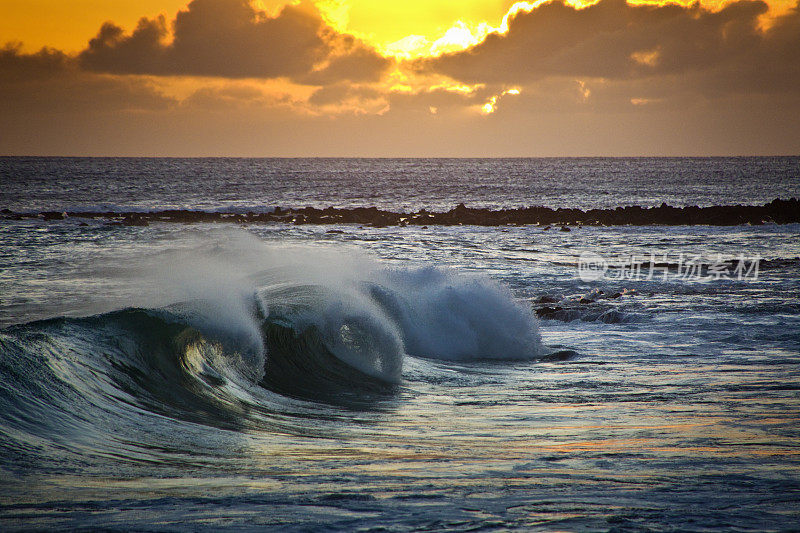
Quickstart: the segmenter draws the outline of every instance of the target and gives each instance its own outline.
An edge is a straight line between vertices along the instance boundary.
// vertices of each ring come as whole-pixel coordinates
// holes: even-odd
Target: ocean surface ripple
[[[109,227],[101,221],[0,220],[0,529],[183,531],[209,530],[345,531],[544,530],[793,530],[800,515],[800,225],[574,227],[569,233],[532,226],[361,227],[350,224],[160,224]],[[262,197],[208,194],[209,206],[257,204]],[[760,258],[757,276],[741,279],[728,273],[743,258]],[[579,276],[587,252],[608,261],[598,277]],[[49,208],[41,187],[19,201],[36,210]],[[183,162],[126,162],[143,173]],[[49,161],[67,174],[98,162]],[[478,162],[472,172],[491,167],[498,173],[523,162]],[[692,258],[700,258],[692,277],[679,274]],[[721,187],[707,196],[735,202]],[[699,163],[671,162],[687,173]],[[799,195],[792,181],[776,186]],[[103,184],[85,183],[85,190],[99,191]]]

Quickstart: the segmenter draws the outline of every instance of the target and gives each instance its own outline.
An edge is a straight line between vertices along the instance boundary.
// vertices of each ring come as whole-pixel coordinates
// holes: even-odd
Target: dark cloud
[[[392,61],[379,55],[372,49],[367,47],[361,42],[350,38],[342,40],[344,44],[344,51],[330,58],[326,64],[303,77],[299,77],[298,81],[314,85],[326,85],[345,80],[353,82],[366,83],[377,82],[392,63]]]
[[[6,83],[31,80],[45,80],[53,77],[66,70],[70,61],[64,53],[53,49],[45,48],[34,54],[23,54],[21,44],[8,43],[0,51],[0,83]]]
[[[258,109],[268,107],[276,102],[274,98],[269,98],[261,91],[254,87],[242,86],[232,82],[228,86],[216,87],[202,87],[181,102],[181,106],[185,109],[205,110],[210,111],[228,112],[233,109]]]
[[[95,74],[81,70],[73,59],[58,51],[46,48],[34,54],[24,54],[19,46],[7,45],[0,50],[0,112],[8,116],[18,116],[23,118],[35,114],[57,113],[63,115],[88,112],[119,112],[149,110],[162,110],[175,103],[173,99],[164,96],[149,83],[138,77],[121,77]]]
[[[169,32],[165,18],[142,19],[130,36],[113,23],[106,23],[78,58],[83,67],[95,71],[122,74],[191,75],[236,78],[272,78],[285,77],[301,82],[319,84],[334,83],[342,80],[361,81],[377,81],[392,63],[352,36],[340,34],[325,24],[318,12],[306,6],[286,6],[273,18],[254,7],[249,0],[193,0],[185,10],[178,13],[172,25],[172,41],[168,42]]]
[[[417,62],[414,66],[418,71],[435,71],[469,83],[524,84],[555,76],[632,80],[680,74],[690,76],[702,71],[707,77],[696,80],[700,86],[726,91],[759,88],[763,90],[792,89],[800,80],[800,15],[796,8],[764,32],[759,28],[760,18],[768,9],[762,1],[739,1],[715,12],[694,4],[687,7],[676,5],[629,5],[623,0],[603,0],[593,6],[577,9],[559,2],[546,3],[529,12],[520,12],[509,21],[509,31],[505,34],[491,34],[481,43],[467,50]]]

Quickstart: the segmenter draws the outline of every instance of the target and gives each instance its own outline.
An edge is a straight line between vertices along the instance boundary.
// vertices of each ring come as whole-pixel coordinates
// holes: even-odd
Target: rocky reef
[[[340,208],[330,207],[323,209],[311,207],[285,209],[277,207],[267,212],[230,213],[195,210],[167,210],[147,212],[62,212],[52,211],[19,213],[5,209],[0,212],[0,219],[16,220],[38,218],[47,221],[57,221],[69,218],[106,220],[111,224],[123,226],[145,226],[155,222],[188,223],[237,223],[354,224],[381,227],[415,225],[423,226],[440,225],[444,226],[461,225],[491,226],[512,225],[525,225],[560,226],[567,231],[567,226],[590,225],[604,226],[619,225],[711,225],[726,226],[746,224],[756,225],[768,223],[783,224],[800,222],[800,200],[793,198],[788,200],[776,199],[762,206],[738,205],[700,207],[696,206],[674,207],[665,203],[657,207],[628,206],[611,209],[596,209],[552,208],[540,206],[502,209],[471,208],[461,204],[446,212],[430,212],[424,209],[408,213],[388,211],[372,207]]]

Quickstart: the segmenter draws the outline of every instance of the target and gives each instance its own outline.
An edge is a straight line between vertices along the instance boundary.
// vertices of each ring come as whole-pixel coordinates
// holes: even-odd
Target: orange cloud
[[[140,20],[136,29],[129,35],[112,23],[106,23],[79,56],[80,65],[89,70],[119,74],[218,76],[232,78],[273,78],[284,77],[310,84],[325,84],[345,80],[360,82],[376,82],[392,63],[362,42],[349,35],[339,33],[327,26],[317,12],[304,6],[285,6],[276,16],[270,16],[254,7],[248,0],[193,0],[186,9],[177,14],[170,32],[164,17]]]
[[[18,46],[7,46],[0,50],[0,116],[7,117],[20,124],[30,117],[50,114],[52,124],[59,124],[64,117],[77,113],[110,113],[145,111],[164,111],[177,102],[173,99],[164,95],[145,80],[135,77],[123,77],[99,76],[80,70],[74,60],[59,51],[44,49],[35,54],[21,54]],[[14,131],[14,128],[4,127],[5,132]],[[61,127],[68,129],[68,125],[61,123]]]
[[[702,76],[697,80],[708,87],[718,84],[717,91],[744,90],[797,90],[800,79],[800,12],[796,9],[776,19],[766,31],[759,28],[759,18],[769,9],[764,2],[747,0],[729,4],[716,12],[695,4],[685,7],[673,4],[657,5],[631,5],[622,0],[602,0],[582,10],[560,2],[545,3],[530,11],[520,11],[510,19],[507,33],[491,33],[480,43],[466,50],[411,63],[418,72],[436,72],[466,83],[525,84],[551,77],[563,77],[628,80],[690,74]]]
[[[742,0],[714,10],[695,5],[629,5],[619,0],[604,0],[582,10],[558,1],[511,11],[505,32],[490,32],[465,49],[407,62],[384,56],[363,39],[336,28],[306,2],[266,12],[245,0],[196,0],[170,21],[165,17],[144,18],[131,33],[112,23],[104,25],[90,45],[77,55],[49,48],[30,54],[17,45],[0,48],[0,131],[0,153],[175,155],[382,155],[405,156],[712,154],[797,153],[800,128],[794,118],[800,113],[800,14],[796,8],[776,18],[768,29],[759,24],[768,7],[766,3]]]

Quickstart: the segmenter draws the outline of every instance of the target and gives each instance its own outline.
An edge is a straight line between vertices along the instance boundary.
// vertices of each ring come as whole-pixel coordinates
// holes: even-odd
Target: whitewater
[[[52,529],[173,531],[218,530],[426,530],[792,530],[800,517],[800,226],[796,224],[744,226],[572,226],[569,231],[538,226],[400,226],[152,223],[145,227],[110,225],[106,219],[53,219],[0,219],[0,528],[7,531]],[[66,210],[71,207],[149,211],[197,202],[204,209],[261,209],[324,204],[340,195],[351,206],[454,207],[465,194],[494,207],[520,205],[522,191],[547,190],[548,198],[588,208],[645,200],[656,193],[633,185],[661,182],[676,205],[688,205],[683,193],[695,186],[710,203],[756,203],[800,194],[799,159],[685,160],[375,160],[82,160],[5,158],[2,163],[5,205],[16,211]],[[388,182],[404,171],[406,183],[377,194],[362,177]],[[758,271],[737,279],[732,269],[743,257],[758,258]],[[608,261],[599,275],[587,277],[580,264],[589,256]],[[561,186],[540,176],[569,170],[575,180]],[[468,188],[472,176],[477,184],[509,181],[507,190]],[[656,276],[629,268],[656,257]],[[677,275],[694,256],[705,262],[689,276]],[[697,172],[722,173],[699,188]],[[282,176],[253,183],[251,176]]]

